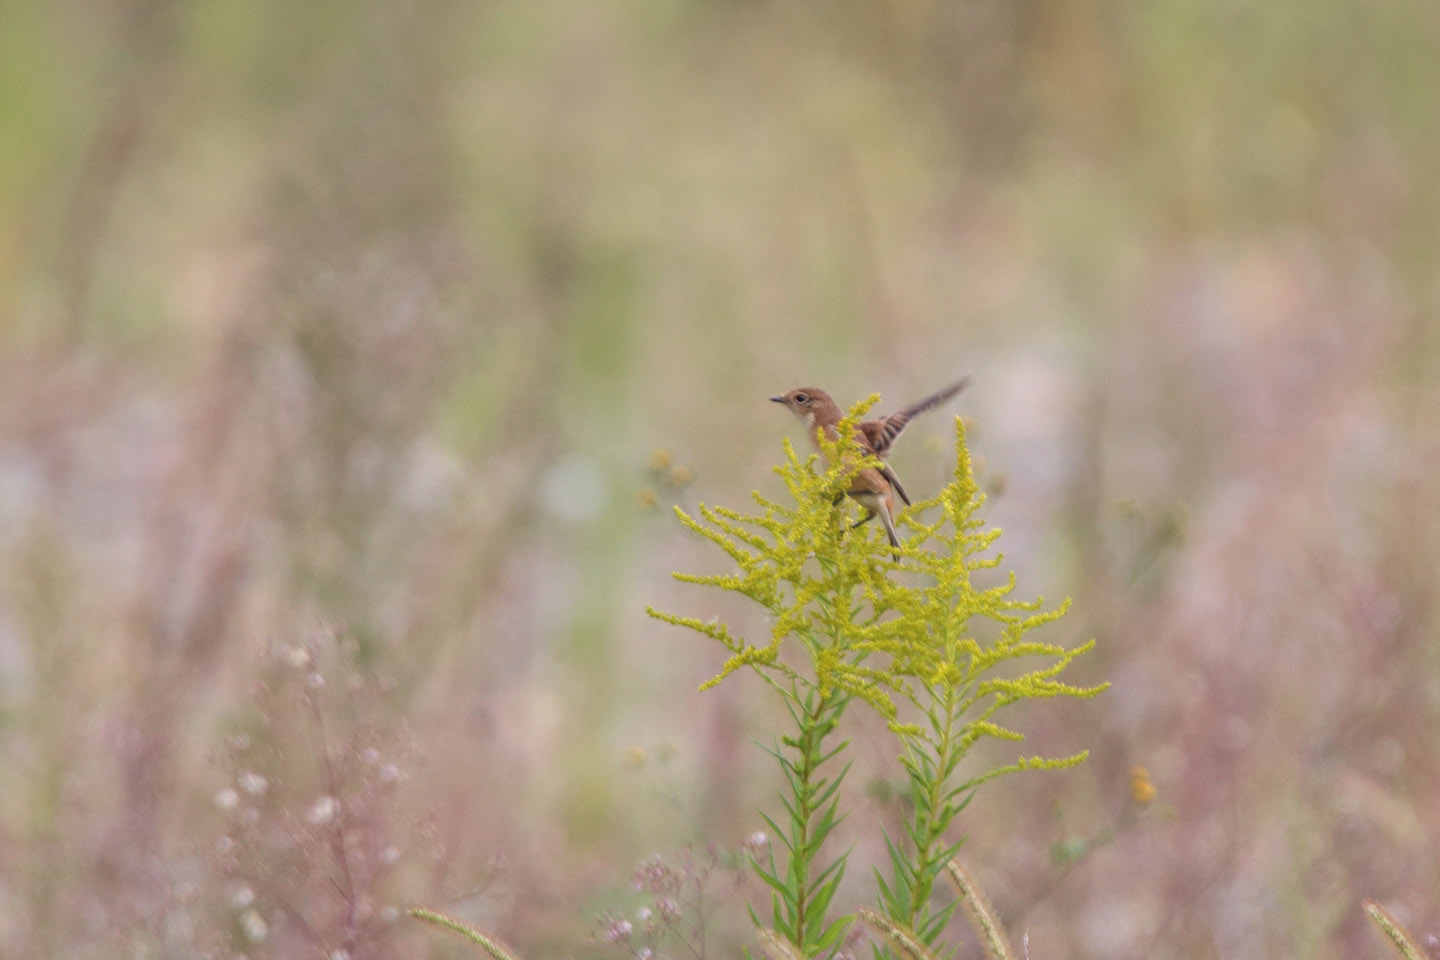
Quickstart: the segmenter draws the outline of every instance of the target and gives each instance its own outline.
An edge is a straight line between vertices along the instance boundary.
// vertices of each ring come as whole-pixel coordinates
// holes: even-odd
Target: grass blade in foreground
[[[979,937],[988,960],[1014,960],[1008,940],[998,917],[981,890],[956,858],[947,863],[946,868],[960,895],[960,901]]]
[[[1411,935],[1386,911],[1373,901],[1366,900],[1363,905],[1364,911],[1381,931],[1392,941],[1400,955],[1407,960],[1424,960],[1425,957]]]
[[[480,933],[463,922],[436,912],[421,908],[412,908],[407,911],[409,916],[456,932],[477,944],[496,960],[518,960],[515,956],[496,941]]]

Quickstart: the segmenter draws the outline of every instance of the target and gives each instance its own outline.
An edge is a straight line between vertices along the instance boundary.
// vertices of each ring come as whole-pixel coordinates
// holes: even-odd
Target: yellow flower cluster
[[[953,479],[933,498],[915,503],[898,515],[901,544],[895,556],[878,525],[850,530],[848,501],[842,497],[856,471],[877,464],[855,441],[852,427],[879,398],[875,395],[854,407],[839,427],[839,442],[825,445],[824,457],[801,458],[786,439],[783,462],[776,469],[792,501],[784,505],[753,493],[758,512],[700,505],[696,517],[677,507],[679,521],[721,548],[735,564],[733,571],[717,574],[674,574],[681,581],[716,587],[748,597],[774,615],[767,642],[750,644],[722,622],[649,610],[650,616],[697,631],[721,643],[732,654],[706,688],[747,666],[775,685],[818,691],[824,697],[837,689],[866,702],[886,717],[898,734],[930,738],[922,725],[900,722],[897,701],[909,701],[926,714],[941,706],[963,748],[984,736],[1017,741],[1022,735],[993,722],[994,713],[1020,700],[1061,696],[1091,697],[1104,687],[1074,687],[1055,678],[1094,642],[1070,648],[1026,638],[1033,630],[1062,616],[1069,602],[1047,608],[1042,600],[1014,600],[1015,576],[988,587],[978,582],[1003,559],[990,551],[1001,530],[986,528],[979,512],[984,500],[973,474],[962,421],[956,417],[956,461]],[[1013,769],[1069,765],[1084,758],[1081,753],[1058,761],[1027,757],[975,781]],[[1000,665],[1023,659],[1047,661],[1018,675],[1001,675]],[[794,654],[780,655],[788,642],[796,644]]]

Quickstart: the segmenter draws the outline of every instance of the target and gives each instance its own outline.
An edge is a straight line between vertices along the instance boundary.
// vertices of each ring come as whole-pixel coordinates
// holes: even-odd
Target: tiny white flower
[[[310,824],[319,825],[329,822],[336,814],[338,807],[338,803],[334,797],[326,795],[313,802],[306,815]]]
[[[638,960],[649,960],[653,955],[652,950],[647,947],[640,949],[637,954]]]
[[[256,909],[249,909],[240,918],[240,926],[246,938],[253,943],[261,943],[268,934],[268,925]]]
[[[382,782],[394,782],[400,779],[401,775],[399,768],[395,764],[387,763],[380,768],[380,778]]]
[[[757,831],[750,836],[747,841],[749,846],[756,848],[765,847],[768,843],[768,837],[765,831]]]
[[[268,779],[247,769],[240,772],[237,778],[240,786],[244,791],[252,796],[262,796],[268,788]]]
[[[367,747],[363,750],[362,755],[363,759],[368,763],[373,765],[379,762],[380,756],[380,752],[373,746]]]
[[[255,897],[254,891],[248,885],[241,883],[232,887],[229,898],[231,905],[236,909],[244,909],[249,907],[253,904]]]
[[[653,914],[649,907],[641,907],[636,914],[637,921],[643,923],[649,920]]]
[[[228,787],[217,791],[212,800],[218,809],[225,810],[231,810],[238,806],[239,800],[239,794],[233,789]]]
[[[395,922],[399,916],[399,912],[398,908],[392,905],[386,905],[379,911],[379,917],[382,922],[388,924]]]
[[[312,659],[308,650],[301,646],[290,646],[286,653],[286,658],[292,667],[298,669],[302,669],[310,665]]]
[[[382,849],[379,854],[379,859],[382,864],[387,865],[391,865],[398,861],[400,854],[400,850],[395,845],[389,845]]]
[[[349,952],[342,948],[337,948],[329,953],[329,960],[351,960],[351,956]]]
[[[318,671],[309,673],[306,679],[307,686],[313,689],[318,689],[324,687],[325,683],[324,677]]]

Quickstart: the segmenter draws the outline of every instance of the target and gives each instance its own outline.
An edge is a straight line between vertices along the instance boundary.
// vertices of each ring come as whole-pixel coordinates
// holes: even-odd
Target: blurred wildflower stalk
[[[984,737],[1018,742],[1024,736],[995,722],[997,712],[1020,701],[1059,696],[1092,697],[1105,686],[1075,687],[1055,678],[1094,641],[1070,649],[1027,639],[1029,632],[1061,617],[1067,607],[1013,599],[1015,576],[994,587],[977,586],[974,574],[998,567],[1003,557],[989,553],[1000,531],[986,528],[978,512],[985,501],[975,481],[962,423],[957,417],[954,478],[933,498],[916,503],[898,516],[903,539],[896,558],[877,526],[852,530],[842,496],[856,472],[877,462],[858,447],[851,428],[878,399],[876,395],[855,406],[839,428],[840,441],[825,445],[824,467],[815,455],[802,461],[787,438],[784,463],[776,468],[794,504],[783,505],[754,494],[760,513],[701,505],[698,518],[676,507],[680,521],[727,552],[739,571],[716,575],[676,574],[677,579],[741,594],[768,610],[774,619],[768,644],[753,646],[722,622],[647,610],[652,617],[697,631],[723,644],[732,654],[703,690],[748,667],[780,694],[794,725],[768,749],[784,773],[783,819],[761,814],[776,836],[764,863],[754,857],[755,870],[773,892],[770,924],[753,916],[772,952],[777,937],[801,957],[832,956],[844,942],[851,917],[831,917],[831,901],[844,873],[846,854],[827,858],[821,847],[840,819],[847,741],[835,741],[840,718],[853,703],[879,711],[897,737],[912,802],[903,838],[885,837],[890,856],[889,873],[877,871],[878,907],[892,942],[932,949],[956,905],[932,908],[933,886],[959,848],[949,829],[976,786],[1007,772],[1068,767],[1083,761],[1085,752],[1058,759],[1022,756],[1012,763],[972,774],[959,769],[970,748]],[[1044,663],[1027,671],[1002,670],[1010,661],[1039,658]],[[781,657],[788,640],[794,654]]]
[[[1425,956],[1413,935],[1400,924],[1393,916],[1372,900],[1366,899],[1362,905],[1363,910],[1381,932],[1387,936],[1398,953],[1405,960],[1422,960]]]
[[[409,916],[455,932],[479,946],[483,951],[496,960],[515,960],[514,956],[494,939],[487,936],[461,921],[447,915],[423,908],[412,908],[407,911]]]

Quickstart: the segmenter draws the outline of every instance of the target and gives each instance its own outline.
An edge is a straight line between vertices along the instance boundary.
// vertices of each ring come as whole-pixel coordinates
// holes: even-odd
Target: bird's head
[[[839,407],[825,391],[810,387],[802,387],[791,390],[780,396],[771,397],[770,401],[782,404],[809,426],[813,427],[817,424],[826,425],[838,422],[843,414]]]

